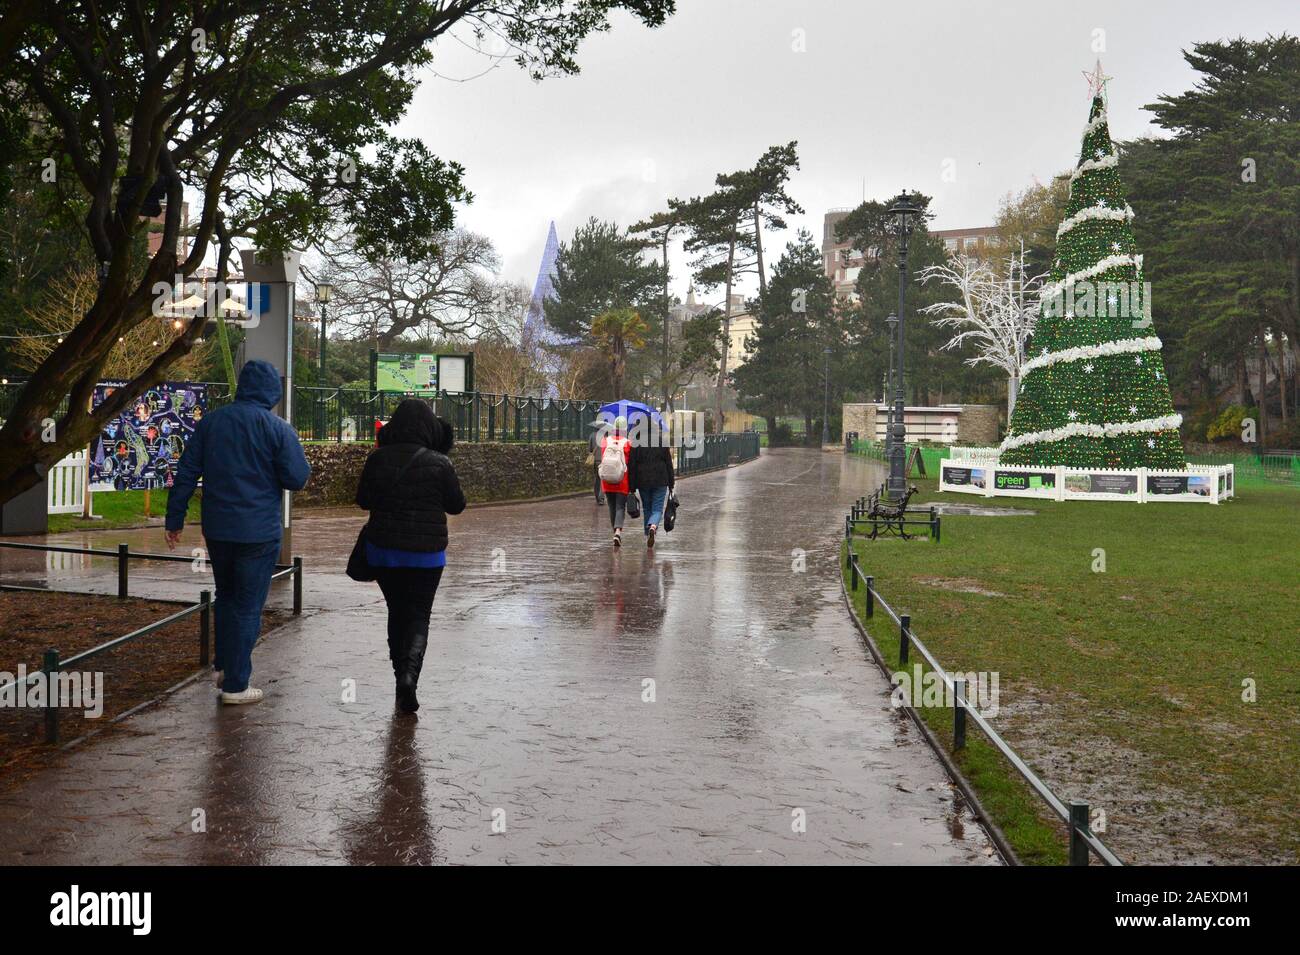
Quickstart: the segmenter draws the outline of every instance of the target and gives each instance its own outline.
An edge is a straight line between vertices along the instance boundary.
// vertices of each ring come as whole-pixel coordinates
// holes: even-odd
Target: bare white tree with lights
[[[953,289],[956,301],[937,303],[921,309],[936,326],[960,330],[942,348],[955,349],[969,342],[975,347],[975,354],[964,362],[969,365],[988,364],[1002,369],[1008,376],[1008,420],[1014,408],[1021,368],[1025,360],[1025,346],[1033,330],[1039,311],[1038,293],[1048,273],[1026,277],[1023,252],[1011,256],[1005,277],[1000,277],[985,261],[966,255],[953,256],[948,265],[931,266],[920,273],[922,284],[934,280]]]

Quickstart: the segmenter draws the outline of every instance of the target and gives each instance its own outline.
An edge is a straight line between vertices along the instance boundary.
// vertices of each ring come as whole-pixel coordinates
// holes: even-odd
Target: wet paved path
[[[306,556],[306,615],[272,634],[256,649],[254,683],[268,692],[261,705],[222,709],[207,681],[189,686],[108,738],[70,751],[58,764],[0,795],[0,863],[995,863],[987,836],[957,800],[936,759],[907,722],[888,708],[887,685],[862,650],[839,597],[836,558],[843,511],[877,477],[869,461],[816,451],[768,451],[756,462],[680,482],[681,524],[648,553],[636,528],[620,552],[609,547],[607,517],[589,498],[472,510],[453,520],[449,563],[435,607],[418,720],[394,717],[380,594],[342,574],[360,520],[346,515],[307,518],[296,527],[296,550]],[[22,557],[2,554],[7,580],[24,561],[59,588],[109,591],[114,585],[109,562]],[[209,580],[177,564],[133,566],[132,593],[193,596]],[[129,539],[135,548],[161,550],[161,530],[93,535],[97,547]],[[192,832],[195,810],[203,810],[207,832]],[[347,681],[356,681],[356,702],[341,702]],[[805,552],[806,571],[795,572],[795,548]],[[655,700],[643,702],[644,680],[653,680]],[[273,601],[287,605],[287,588],[278,587]],[[807,831],[793,831],[799,809]]]

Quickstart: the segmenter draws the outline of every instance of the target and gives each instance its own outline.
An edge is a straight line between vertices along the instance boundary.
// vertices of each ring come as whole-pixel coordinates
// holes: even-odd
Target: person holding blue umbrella
[[[631,490],[639,494],[643,516],[643,525],[648,549],[654,549],[656,534],[663,519],[666,503],[675,486],[675,478],[671,449],[665,432],[651,424],[647,435],[641,441],[634,438],[629,467]]]

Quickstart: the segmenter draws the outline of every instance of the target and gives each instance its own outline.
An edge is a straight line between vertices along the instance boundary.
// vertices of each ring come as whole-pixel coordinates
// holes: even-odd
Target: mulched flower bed
[[[41,668],[45,650],[55,648],[64,659],[178,612],[184,605],[142,599],[56,592],[0,591],[0,673],[0,684],[8,683],[24,663],[29,674]],[[74,668],[79,671],[102,673],[102,715],[88,719],[81,709],[64,710],[60,715],[60,743],[109,727],[111,719],[156,697],[198,671],[199,618],[197,614],[97,655]],[[0,707],[0,787],[43,765],[57,748],[44,743],[43,710],[6,705]],[[287,616],[282,610],[264,613],[264,634]]]

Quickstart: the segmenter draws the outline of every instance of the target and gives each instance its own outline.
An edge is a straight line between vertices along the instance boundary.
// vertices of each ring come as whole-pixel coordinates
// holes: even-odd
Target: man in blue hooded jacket
[[[302,489],[311,473],[300,442],[293,428],[271,410],[282,398],[279,372],[267,361],[250,360],[242,367],[234,402],[203,417],[182,454],[169,496],[165,526],[168,547],[173,550],[179,540],[189,502],[202,476],[202,528],[215,581],[215,666],[223,704],[254,703],[262,698],[262,690],[250,687],[252,650],[260,633],[261,616],[280,547],[282,491]]]

